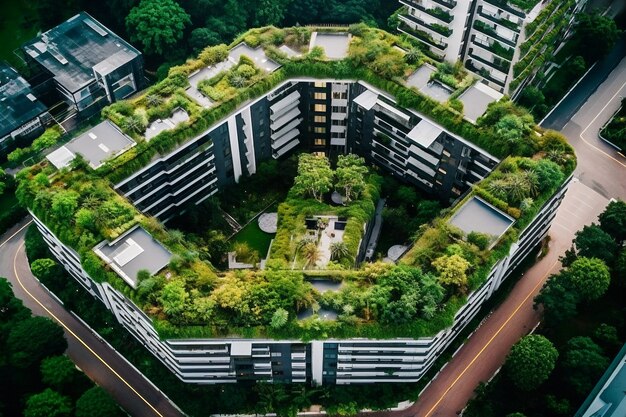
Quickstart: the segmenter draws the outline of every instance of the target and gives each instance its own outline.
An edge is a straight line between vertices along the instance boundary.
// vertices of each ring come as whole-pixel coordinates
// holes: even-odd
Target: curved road
[[[571,103],[555,110],[553,117],[560,120],[566,117],[562,131],[576,150],[579,162],[574,175],[578,178],[571,186],[550,231],[550,250],[547,256],[534,265],[518,282],[507,299],[482,324],[432,382],[421,394],[417,402],[405,410],[363,414],[369,417],[378,416],[401,417],[456,417],[472,397],[475,389],[479,383],[489,380],[503,364],[511,346],[539,323],[539,313],[533,309],[533,300],[548,276],[561,268],[558,259],[570,245],[576,231],[596,220],[598,214],[603,211],[610,198],[620,198],[626,201],[626,158],[598,138],[598,133],[619,107],[621,98],[626,96],[626,59],[623,59],[591,96],[581,98],[582,106],[576,106],[579,110],[572,116]]]
[[[180,417],[184,415],[157,389],[140,373],[133,368],[120,354],[94,334],[90,329],[65,310],[63,306],[46,291],[31,273],[24,249],[24,238],[26,227],[31,221],[24,221],[0,238],[0,276],[5,277],[11,282],[15,295],[36,315],[50,317],[63,327],[68,343],[67,354],[80,369],[95,382],[109,392],[112,396],[130,415],[140,417]]]

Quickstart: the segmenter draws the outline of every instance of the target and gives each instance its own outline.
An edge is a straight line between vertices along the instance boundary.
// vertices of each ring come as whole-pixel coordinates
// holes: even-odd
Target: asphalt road
[[[159,391],[140,373],[127,363],[123,357],[98,337],[86,326],[65,310],[63,306],[46,291],[31,273],[24,250],[25,220],[0,238],[0,276],[7,278],[11,283],[15,294],[35,315],[46,316],[51,318],[63,327],[68,344],[67,354],[78,367],[95,382],[109,392],[112,396],[130,415],[140,417],[183,417],[182,413],[169,402],[165,395]]]
[[[558,258],[570,245],[576,231],[595,220],[611,198],[620,198],[626,200],[626,159],[614,149],[599,139],[598,134],[602,127],[620,106],[621,97],[626,96],[626,59],[618,59],[607,76],[600,73],[606,69],[599,65],[587,77],[584,85],[588,92],[575,90],[553,113],[550,127],[561,129],[575,149],[578,157],[578,164],[575,174],[577,180],[571,186],[550,230],[550,250],[547,256],[534,265],[518,282],[505,302],[488,317],[420,396],[417,402],[406,410],[394,412],[368,413],[367,417],[380,416],[407,417],[453,417],[458,415],[472,397],[475,389],[479,383],[489,380],[503,363],[512,345],[539,323],[540,314],[532,308],[533,299],[549,275],[560,270]],[[622,57],[626,54],[626,37],[617,48]]]

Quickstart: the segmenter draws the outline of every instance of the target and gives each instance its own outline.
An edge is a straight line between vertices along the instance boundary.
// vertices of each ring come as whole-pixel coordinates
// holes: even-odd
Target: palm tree
[[[305,267],[311,267],[315,266],[316,262],[318,262],[321,256],[321,253],[316,243],[307,243],[303,248],[303,255],[306,261]]]
[[[339,242],[335,242],[331,243],[330,247],[331,257],[332,260],[339,260],[349,255],[349,249],[344,241],[340,241]]]
[[[146,96],[146,100],[147,104],[151,107],[156,107],[161,104],[163,100],[159,95],[155,94],[150,94]]]
[[[420,50],[417,48],[412,48],[406,53],[405,57],[405,61],[409,64],[414,64],[418,63],[421,58],[422,54]]]

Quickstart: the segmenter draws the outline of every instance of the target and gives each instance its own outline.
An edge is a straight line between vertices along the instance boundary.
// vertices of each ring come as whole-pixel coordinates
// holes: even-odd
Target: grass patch
[[[275,235],[263,232],[260,228],[256,219],[255,219],[237,233],[232,240],[233,243],[239,242],[248,244],[250,248],[257,251],[262,259],[264,258],[268,251],[271,241]]]

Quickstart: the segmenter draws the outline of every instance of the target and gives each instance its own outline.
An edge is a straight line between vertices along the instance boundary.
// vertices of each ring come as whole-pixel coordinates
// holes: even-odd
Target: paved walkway
[[[609,200],[583,184],[574,179],[549,233],[551,237],[548,254],[530,269],[526,273],[514,287],[506,302],[496,309],[427,388],[414,405],[403,411],[391,412],[367,413],[367,417],[380,416],[407,417],[411,416],[428,417],[455,417],[466,405],[479,382],[488,380],[503,363],[510,348],[519,338],[528,333],[539,321],[539,313],[533,309],[533,299],[549,276],[560,269],[559,258],[570,245],[576,231],[596,220],[598,214],[602,212]]]

